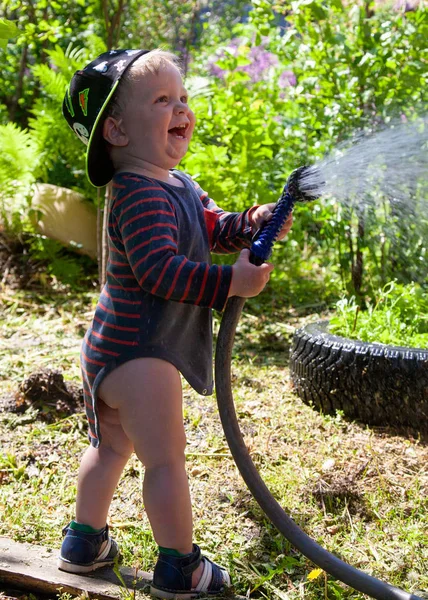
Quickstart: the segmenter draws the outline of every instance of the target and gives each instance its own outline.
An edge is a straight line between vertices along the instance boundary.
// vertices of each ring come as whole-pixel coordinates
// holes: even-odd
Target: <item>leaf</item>
[[[254,110],[258,110],[264,104],[264,100],[259,98],[260,99],[255,100],[251,105],[251,108]]]
[[[357,66],[360,67],[364,65],[368,60],[373,58],[373,56],[370,52],[366,52],[360,61]]]
[[[15,23],[6,19],[0,19],[0,39],[5,40],[16,37],[18,34],[18,28]]]

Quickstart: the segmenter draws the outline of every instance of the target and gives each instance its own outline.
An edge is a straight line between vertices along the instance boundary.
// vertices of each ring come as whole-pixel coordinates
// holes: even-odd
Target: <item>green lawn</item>
[[[348,422],[341,416],[321,416],[292,393],[287,366],[289,340],[294,327],[319,316],[304,316],[278,309],[273,317],[258,317],[250,301],[238,329],[233,383],[237,410],[245,440],[256,465],[277,500],[306,532],[325,548],[364,571],[409,591],[428,590],[428,444],[414,437],[405,438],[388,431]],[[185,385],[184,416],[188,441],[188,470],[194,506],[195,538],[206,554],[230,568],[237,594],[285,600],[336,598],[360,599],[365,597],[315,570],[316,566],[291,548],[289,543],[268,522],[246,488],[231,457],[223,435],[214,398],[202,398]],[[81,412],[46,423],[34,407],[22,414],[0,411],[0,535],[58,549],[62,528],[73,516],[77,469],[81,455],[87,444],[85,419]],[[59,289],[53,292],[21,292],[3,287],[0,291],[0,396],[14,392],[23,379],[42,368],[59,369],[67,380],[79,382],[78,354],[83,333],[91,318],[96,292],[72,293]],[[141,497],[143,471],[134,457],[126,468],[114,499],[110,517],[111,531],[120,544],[124,564],[150,570],[154,567],[155,549]]]

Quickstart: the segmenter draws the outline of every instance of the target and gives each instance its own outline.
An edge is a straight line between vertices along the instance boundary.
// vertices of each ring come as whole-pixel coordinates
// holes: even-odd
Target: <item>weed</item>
[[[420,348],[428,348],[428,292],[415,283],[405,285],[392,281],[385,285],[383,289],[377,291],[374,302],[368,302],[366,310],[361,310],[361,305],[357,302],[355,297],[341,299],[336,306],[337,314],[331,318],[329,328],[331,332],[350,338],[368,342],[372,342]]]

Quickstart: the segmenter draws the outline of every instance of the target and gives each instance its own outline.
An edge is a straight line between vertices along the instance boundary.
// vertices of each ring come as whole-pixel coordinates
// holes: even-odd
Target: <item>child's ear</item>
[[[129,141],[128,137],[122,125],[122,121],[109,116],[105,120],[103,124],[103,137],[110,145],[122,147],[127,145]]]

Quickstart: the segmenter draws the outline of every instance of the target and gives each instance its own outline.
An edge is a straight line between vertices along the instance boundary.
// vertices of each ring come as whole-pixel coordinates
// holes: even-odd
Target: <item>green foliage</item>
[[[6,455],[0,454],[0,473],[7,473],[11,477],[18,481],[23,479],[26,475],[26,465],[21,465],[18,461],[16,456],[10,453],[6,453]]]
[[[275,113],[271,102],[266,102],[267,90],[260,91],[248,86],[249,77],[245,73],[238,74],[231,71],[225,88],[217,88],[215,94],[195,97],[192,105],[199,119],[197,131],[192,142],[191,149],[181,165],[197,177],[219,204],[228,210],[241,210],[251,202],[258,203],[267,202],[276,200],[275,180],[284,179],[283,169],[276,158],[280,151],[278,140],[281,132],[274,119]],[[245,64],[246,59],[243,53],[241,62],[232,58],[223,60],[223,65],[238,62]]]
[[[390,8],[374,12],[366,5],[347,7],[339,0],[327,6],[320,0],[294,2],[290,11],[287,3],[278,3],[275,15],[270,2],[259,0],[253,2],[249,23],[231,28],[232,42],[199,54],[193,63],[192,72],[202,76],[212,62],[221,76],[215,80],[215,93],[196,98],[192,103],[199,120],[190,151],[182,166],[197,176],[202,185],[219,204],[230,210],[240,210],[249,204],[276,200],[290,171],[301,164],[315,163],[341,141],[351,138],[356,131],[387,124],[397,114],[412,120],[427,104],[427,73],[423,58],[428,22],[424,7],[412,13],[399,13]],[[302,259],[312,262],[312,278],[322,278],[332,292],[346,289],[355,294],[365,294],[369,285],[384,285],[388,279],[396,278],[406,283],[413,280],[422,282],[427,276],[426,238],[428,223],[423,211],[409,210],[423,202],[423,194],[408,197],[408,205],[397,209],[389,197],[363,198],[365,209],[350,209],[325,198],[315,205],[295,208],[296,220],[287,246],[275,251],[274,260],[280,267],[279,271],[291,277],[302,276]],[[246,71],[248,63],[253,70],[257,63],[252,54],[257,48],[278,60],[255,81]],[[281,12],[283,17],[282,25],[277,23]]]
[[[8,119],[15,121],[23,127],[27,126],[28,113],[39,94],[39,89],[34,79],[31,69],[34,65],[47,63],[47,52],[58,43],[64,50],[70,43],[82,45],[91,50],[94,46],[93,41],[104,32],[100,0],[91,0],[65,3],[43,0],[4,0],[0,7],[0,17],[14,21],[19,33],[13,43],[0,50],[0,59],[2,66],[2,86],[0,92],[0,122],[4,122]],[[94,19],[94,12],[100,16]]]
[[[329,328],[332,333],[363,341],[422,348],[428,348],[428,291],[415,284],[404,285],[391,281],[384,288],[377,291],[374,302],[369,302],[366,309],[362,311],[354,296],[341,299],[336,305],[337,314],[331,319]]]
[[[31,112],[33,116],[28,120],[32,136],[36,143],[41,161],[38,176],[39,180],[78,190],[85,194],[89,198],[95,198],[95,190],[88,182],[85,173],[85,147],[71,130],[62,114],[62,104],[66,88],[74,72],[86,64],[90,59],[88,51],[74,48],[70,45],[64,52],[59,45],[47,52],[51,64],[38,64],[33,69],[33,74],[44,92],[36,99]]]
[[[18,29],[14,22],[4,19],[0,18],[0,48],[5,48],[9,39],[15,37],[18,33]]]
[[[60,243],[55,240],[47,238],[42,235],[31,235],[28,241],[28,249],[33,261],[40,263],[45,265],[44,273],[38,277],[45,286],[49,281],[62,284],[76,290],[83,285],[90,283],[94,272],[94,264],[92,260],[85,256],[78,256],[67,249]]]
[[[35,180],[35,173],[40,161],[38,150],[33,138],[27,130],[22,130],[16,125],[12,123],[0,126],[0,220],[9,231],[21,231],[28,218],[29,200],[33,184]]]
[[[284,36],[277,43],[277,50],[285,61],[292,63],[298,82],[290,100],[297,103],[304,116],[302,124],[310,138],[315,141],[327,131],[332,140],[365,124],[389,119],[400,110],[411,115],[417,106],[426,107],[427,91],[427,74],[423,59],[423,55],[428,27],[425,8],[405,15],[389,10],[388,14],[370,11],[368,4],[354,5],[347,10],[341,1],[330,3],[328,10],[322,2],[316,0],[312,2],[301,1],[293,3],[293,13],[287,16],[290,26]],[[310,104],[307,111],[304,106],[309,98]]]
[[[34,172],[37,180],[76,189],[93,199],[95,191],[85,178],[84,147],[68,127],[60,112],[65,87],[74,71],[118,39],[121,46],[152,47],[163,45],[180,53],[188,70],[187,82],[198,121],[190,151],[181,164],[224,209],[236,211],[255,203],[276,201],[291,170],[302,164],[315,163],[359,129],[375,129],[397,116],[413,121],[427,106],[428,77],[424,57],[428,28],[427,12],[423,5],[413,12],[396,11],[390,3],[374,7],[370,3],[346,4],[339,0],[327,4],[322,0],[270,1],[262,0],[211,3],[162,0],[128,1],[120,14],[118,4],[95,0],[64,6],[42,0],[5,0],[0,17],[14,19],[20,32],[15,43],[0,51],[4,67],[4,78],[0,100],[0,119],[28,125],[40,158]],[[363,298],[370,286],[381,287],[389,280],[423,282],[428,274],[427,246],[428,222],[423,209],[424,193],[421,189],[408,198],[408,204],[399,210],[389,197],[364,198],[359,209],[339,205],[332,198],[295,208],[295,224],[286,244],[277,244],[272,258],[277,266],[272,279],[283,297],[301,304],[335,300],[343,290]]]

